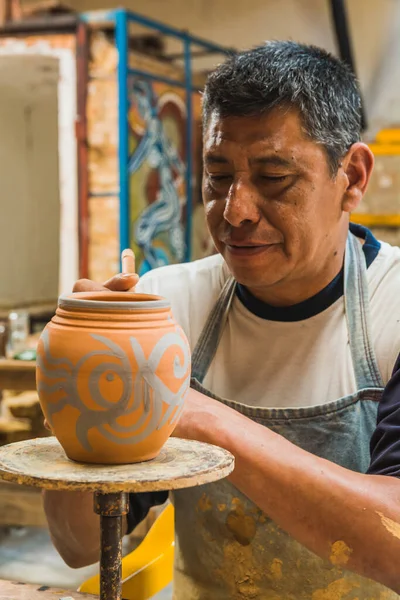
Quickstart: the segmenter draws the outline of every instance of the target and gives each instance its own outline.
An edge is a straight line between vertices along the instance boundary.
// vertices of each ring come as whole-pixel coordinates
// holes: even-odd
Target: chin
[[[280,282],[285,276],[289,270],[289,265],[284,261],[277,257],[271,260],[258,260],[262,257],[254,257],[246,260],[238,259],[226,253],[223,256],[230,271],[236,280],[241,284],[249,288],[268,287]]]
[[[270,269],[237,268],[232,268],[231,265],[228,265],[231,272],[237,282],[249,289],[266,288],[274,285],[280,282],[285,276],[278,271]]]

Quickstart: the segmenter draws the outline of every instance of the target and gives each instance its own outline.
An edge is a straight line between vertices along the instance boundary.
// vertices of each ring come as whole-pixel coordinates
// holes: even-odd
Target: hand
[[[236,421],[240,414],[223,404],[195,390],[190,388],[185,401],[185,406],[177,425],[172,435],[179,438],[196,440],[222,446],[220,434],[225,423],[229,423],[232,419]]]
[[[134,291],[140,277],[134,273],[119,273],[102,284],[88,279],[81,279],[76,282],[73,288],[73,292],[83,292],[106,291],[125,292]]]
[[[73,292],[112,291],[120,292],[123,291],[135,291],[135,287],[139,281],[139,277],[135,272],[135,257],[133,251],[129,249],[127,249],[122,252],[122,273],[116,275],[102,284],[86,279],[77,280],[73,288]]]

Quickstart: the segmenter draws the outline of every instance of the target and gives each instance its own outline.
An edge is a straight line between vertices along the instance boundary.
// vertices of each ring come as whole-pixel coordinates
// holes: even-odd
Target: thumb
[[[73,293],[80,292],[85,292],[106,291],[107,289],[105,286],[99,283],[92,281],[88,279],[80,279],[74,284],[73,289]]]
[[[113,291],[129,291],[136,286],[139,280],[139,276],[134,273],[123,273],[115,276],[111,278],[103,284],[106,289]]]

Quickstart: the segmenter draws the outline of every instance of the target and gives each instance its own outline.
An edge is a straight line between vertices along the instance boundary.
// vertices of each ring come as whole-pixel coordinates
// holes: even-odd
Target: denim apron
[[[252,502],[228,481],[223,481],[173,493],[176,533],[174,599],[179,600],[393,600],[400,597],[383,586],[346,570],[347,550],[343,542],[332,540],[332,555],[329,561],[319,558],[281,529]],[[235,292],[236,282],[231,278],[226,282],[193,352],[192,387],[236,410],[250,419],[281,435],[303,449],[354,471],[365,473],[369,465],[369,448],[370,438],[376,426],[378,404],[382,394],[383,386],[370,335],[368,286],[366,276],[366,266],[361,244],[353,234],[349,233],[344,266],[344,301],[350,347],[358,392],[335,401],[305,408],[257,408],[216,396],[202,385],[221,338]],[[295,508],[296,496],[292,500]]]

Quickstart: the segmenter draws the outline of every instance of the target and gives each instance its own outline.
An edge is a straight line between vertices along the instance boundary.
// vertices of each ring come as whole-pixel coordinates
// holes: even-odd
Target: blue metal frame
[[[125,10],[119,9],[116,13],[116,42],[118,50],[118,99],[119,121],[118,129],[119,131],[119,155],[120,213],[119,217],[120,241],[120,255],[124,249],[131,247],[130,238],[130,201],[129,178],[128,162],[129,158],[129,126],[128,115],[129,111],[128,88],[128,25],[127,14]]]
[[[180,88],[187,89],[187,84],[177,80],[167,77],[144,71],[140,69],[135,69],[129,68],[128,71],[129,75],[132,75],[149,79],[155,81],[165,83],[168,85],[174,86]],[[201,88],[195,87],[190,82],[190,87],[191,91],[201,91]]]
[[[200,91],[193,85],[192,74],[192,46],[197,46],[210,53],[227,55],[236,51],[234,49],[221,46],[167,25],[163,23],[124,9],[88,12],[81,15],[82,20],[90,24],[114,24],[116,29],[116,44],[118,55],[119,145],[120,223],[120,252],[131,246],[130,231],[130,196],[128,163],[129,157],[129,124],[128,115],[129,109],[128,86],[128,78],[132,75],[166,83],[186,90],[187,127],[186,132],[186,146],[187,150],[185,179],[186,187],[186,230],[185,234],[186,252],[185,260],[189,261],[191,256],[192,211],[193,193],[192,179],[193,161],[193,91]],[[128,44],[130,23],[138,24],[175,38],[182,41],[184,49],[184,82],[178,81],[168,77],[161,76],[138,69],[129,67],[129,55]]]
[[[186,229],[185,234],[186,254],[185,258],[189,262],[191,258],[191,243],[192,221],[193,195],[192,177],[193,167],[193,108],[192,85],[191,50],[190,38],[184,38],[184,45],[185,69],[186,98],[187,112],[186,143],[186,153],[187,157],[186,170]]]

